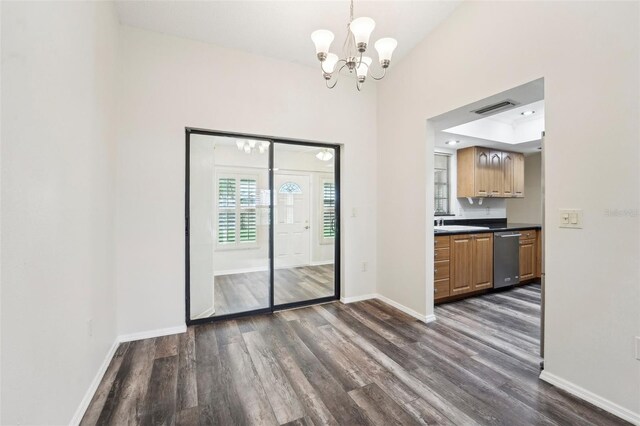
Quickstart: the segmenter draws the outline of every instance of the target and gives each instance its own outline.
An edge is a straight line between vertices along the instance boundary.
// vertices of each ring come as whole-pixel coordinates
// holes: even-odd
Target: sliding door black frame
[[[296,140],[260,135],[209,130],[205,129],[186,127],[185,132],[185,268],[185,319],[187,326],[260,314],[272,313],[279,310],[288,309],[333,301],[340,299],[341,255],[341,226],[340,217],[341,202],[340,179],[340,145],[308,141]],[[190,206],[190,138],[192,134],[227,137],[235,137],[269,141],[269,163],[268,167],[270,198],[269,251],[270,278],[269,283],[269,307],[205,318],[190,319],[190,230],[189,226]],[[334,149],[335,211],[335,218],[336,224],[334,250],[334,295],[326,297],[306,300],[291,303],[276,305],[274,299],[275,270],[274,265],[274,196],[274,156],[275,144],[303,146]]]

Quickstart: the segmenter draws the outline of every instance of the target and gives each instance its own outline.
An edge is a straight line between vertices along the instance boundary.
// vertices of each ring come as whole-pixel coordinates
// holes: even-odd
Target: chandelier
[[[236,145],[239,150],[249,154],[253,153],[257,149],[261,155],[269,148],[269,141],[244,140],[238,139],[236,141]]]
[[[375,80],[381,80],[386,75],[386,71],[389,66],[393,52],[398,44],[394,38],[381,38],[373,45],[378,53],[379,61],[382,71],[382,75],[377,77],[369,73],[372,59],[365,55],[371,34],[375,27],[375,21],[368,17],[353,18],[353,0],[350,1],[350,20],[347,26],[348,31],[343,46],[343,58],[339,58],[336,54],[329,52],[330,46],[334,39],[334,35],[331,31],[323,29],[315,31],[311,34],[311,38],[315,45],[317,58],[319,59],[323,76],[327,87],[331,89],[336,86],[341,71],[346,67],[350,73],[356,72],[357,77],[356,85],[359,92],[368,75]],[[330,81],[335,74],[334,82]]]

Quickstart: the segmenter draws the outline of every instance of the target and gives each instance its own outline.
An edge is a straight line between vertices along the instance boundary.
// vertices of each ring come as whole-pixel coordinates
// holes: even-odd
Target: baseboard
[[[175,334],[185,333],[187,329],[185,324],[180,326],[172,327],[161,329],[152,330],[124,335],[119,335],[118,340],[120,343],[139,340],[158,337]]]
[[[621,406],[598,395],[562,378],[543,370],[538,378],[594,405],[624,420],[636,425],[640,425],[640,413],[635,413]]]
[[[117,337],[107,353],[95,376],[80,403],[69,424],[72,425],[79,425],[105,373],[120,343]]]
[[[117,336],[113,344],[107,353],[100,367],[72,418],[69,424],[73,426],[79,425],[98,387],[118,347],[121,343],[176,334],[182,333],[186,332],[186,325],[173,327]]]
[[[333,265],[334,263],[333,259],[328,261],[311,261],[310,264],[312,266],[318,266],[329,265]]]
[[[403,305],[387,297],[377,293],[376,298],[413,317],[421,321],[426,323],[430,322],[435,321],[435,315],[423,315],[414,310]]]
[[[357,296],[349,297],[342,297],[341,296],[340,301],[345,304],[357,302],[366,300],[375,299],[377,296],[377,294],[368,294],[366,295]]]
[[[269,268],[263,266],[261,267],[257,267],[237,269],[226,270],[216,271],[214,273],[214,277],[229,275],[233,275],[246,273],[265,272],[269,271]]]
[[[192,318],[192,319],[196,319],[207,318],[215,314],[215,307],[213,306],[211,306],[204,311],[197,315]]]

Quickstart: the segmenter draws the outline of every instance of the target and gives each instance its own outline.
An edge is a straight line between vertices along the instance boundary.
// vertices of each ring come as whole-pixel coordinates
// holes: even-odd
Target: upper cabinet
[[[457,197],[524,197],[524,154],[494,150],[477,146],[462,149],[457,151]]]

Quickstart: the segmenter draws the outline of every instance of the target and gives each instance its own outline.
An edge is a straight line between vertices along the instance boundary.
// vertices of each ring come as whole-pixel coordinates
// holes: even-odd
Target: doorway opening
[[[462,307],[474,310],[477,305],[484,306],[486,316],[493,315],[491,324],[502,327],[497,319],[503,315],[505,322],[522,322],[496,331],[508,338],[512,332],[513,341],[534,342],[536,355],[544,356],[544,132],[545,127],[544,82],[541,78],[429,119],[427,123],[428,138],[434,145],[427,163],[432,165],[433,213],[427,212],[434,225],[433,301],[436,315],[450,316]],[[461,304],[450,304],[465,299]]]
[[[338,145],[287,140],[269,137],[186,128],[186,194],[185,199],[186,283],[185,289],[186,321],[188,325],[338,300],[340,291],[340,150]]]

